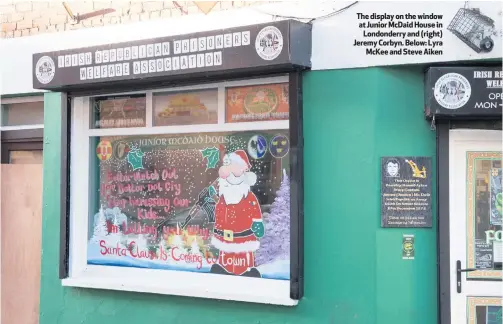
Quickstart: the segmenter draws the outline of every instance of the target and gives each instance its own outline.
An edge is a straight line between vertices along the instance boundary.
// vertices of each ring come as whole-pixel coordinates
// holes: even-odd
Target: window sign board
[[[502,117],[502,79],[503,75],[501,66],[482,66],[480,67],[433,67],[428,70],[426,74],[425,97],[425,114],[427,118],[470,117]]]
[[[432,165],[430,157],[381,157],[381,227],[399,227],[403,228],[424,227],[432,227],[432,190],[431,167]]]
[[[226,122],[247,122],[256,121],[279,120],[288,120],[289,116],[288,93],[288,84],[275,84],[267,87],[257,86],[229,88],[226,94],[228,104],[226,110]]]
[[[176,92],[157,93],[153,96],[154,114],[153,124],[156,126],[183,125],[198,124],[217,124],[218,94],[218,89],[206,89],[204,90],[178,93]]]
[[[141,127],[146,125],[146,97],[143,93],[138,95],[126,95],[107,97],[96,97],[92,99],[91,108],[92,112],[91,117],[93,119],[91,127],[96,128],[110,128],[133,127]]]
[[[278,22],[176,36],[143,40],[43,53],[33,54],[33,85],[35,89],[57,90],[81,88],[91,85],[111,85],[124,84],[128,81],[165,81],[167,77],[182,79],[213,75],[255,71],[260,70],[287,70],[295,67],[306,68],[310,67],[311,47],[311,26],[292,20],[277,21]]]

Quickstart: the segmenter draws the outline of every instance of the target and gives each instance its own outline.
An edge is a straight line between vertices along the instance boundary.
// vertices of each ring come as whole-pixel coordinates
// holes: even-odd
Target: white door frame
[[[466,174],[467,162],[466,151],[501,151],[502,132],[498,130],[476,130],[458,129],[449,131],[449,221],[450,255],[449,267],[450,275],[450,303],[451,323],[462,324],[467,323],[467,296],[502,297],[502,281],[480,281],[466,280],[467,272],[461,272],[461,293],[457,293],[456,261],[461,260],[461,269],[469,268],[466,262],[467,250],[466,245],[466,214],[467,210],[466,199],[467,195]],[[474,297],[470,302],[475,302]],[[490,300],[494,303],[494,299]]]

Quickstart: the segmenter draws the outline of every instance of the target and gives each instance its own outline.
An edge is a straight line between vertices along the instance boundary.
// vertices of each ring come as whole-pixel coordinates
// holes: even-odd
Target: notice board
[[[432,192],[431,167],[432,163],[430,157],[413,157],[391,156],[391,157],[381,157],[381,227],[399,227],[403,228],[414,227],[432,227]]]

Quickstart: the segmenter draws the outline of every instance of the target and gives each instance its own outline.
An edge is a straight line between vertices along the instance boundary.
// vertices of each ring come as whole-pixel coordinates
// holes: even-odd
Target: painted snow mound
[[[201,269],[199,269],[193,264],[186,264],[174,261],[170,259],[166,261],[156,259],[152,260],[140,259],[134,258],[130,256],[117,256],[111,255],[103,256],[100,252],[100,247],[98,244],[90,242],[88,246],[88,252],[87,263],[93,265],[100,265],[143,268],[157,269],[170,270],[176,270],[196,272],[209,272],[210,266],[209,264],[203,261]]]
[[[280,259],[266,264],[261,265],[257,267],[261,274],[262,274],[262,278],[271,279],[290,280],[290,260],[284,260]]]
[[[154,260],[137,259],[130,256],[121,256],[109,255],[105,256],[101,255],[99,243],[89,242],[88,247],[88,252],[87,263],[91,265],[116,266],[121,267],[129,267],[154,269],[171,270],[197,272],[201,272],[206,273],[210,271],[211,265],[204,261],[203,261],[201,269],[197,269],[193,264],[185,264],[171,260],[166,261],[154,259]],[[270,263],[262,265],[257,267],[264,279],[289,280],[290,278],[290,264],[289,260],[277,260]]]

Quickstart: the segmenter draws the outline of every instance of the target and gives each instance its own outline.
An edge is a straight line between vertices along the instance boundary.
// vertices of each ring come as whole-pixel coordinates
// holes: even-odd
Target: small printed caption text
[[[419,56],[436,56],[443,55],[443,43],[442,39],[443,35],[443,15],[430,14],[426,13],[418,14],[378,14],[374,13],[370,15],[361,13],[357,13],[357,18],[359,22],[359,28],[363,31],[359,39],[354,39],[354,46],[364,48],[366,55],[396,55]]]

